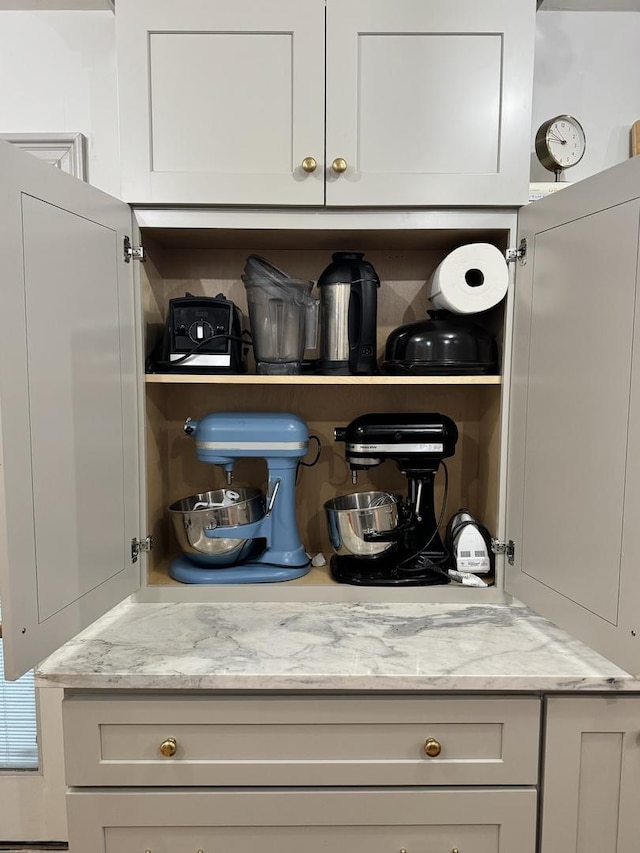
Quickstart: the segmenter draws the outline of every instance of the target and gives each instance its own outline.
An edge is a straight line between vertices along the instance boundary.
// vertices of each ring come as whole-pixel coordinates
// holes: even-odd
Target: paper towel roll
[[[494,245],[487,243],[473,243],[460,247],[449,253],[437,267],[429,280],[430,288],[430,300],[436,309],[445,309],[458,314],[467,314],[478,313],[489,309],[502,300],[506,294],[508,286],[508,270],[505,257]]]

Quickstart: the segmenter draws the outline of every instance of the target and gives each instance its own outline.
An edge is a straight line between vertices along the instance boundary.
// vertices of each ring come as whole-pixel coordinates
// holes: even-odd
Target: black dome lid
[[[387,338],[385,349],[385,359],[380,368],[386,373],[461,374],[496,373],[498,358],[496,341],[486,330],[465,318],[461,318],[444,311],[429,311],[430,319],[403,325],[392,331]]]

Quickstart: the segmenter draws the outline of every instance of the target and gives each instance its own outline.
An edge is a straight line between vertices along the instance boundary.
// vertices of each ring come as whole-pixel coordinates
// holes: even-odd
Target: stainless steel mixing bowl
[[[228,566],[240,561],[247,555],[254,545],[255,540],[251,538],[214,538],[206,536],[204,529],[242,526],[259,520],[264,514],[263,494],[257,489],[245,487],[234,487],[230,489],[223,489],[192,495],[170,505],[169,510],[179,545],[183,553],[196,563],[206,566]],[[221,504],[229,492],[237,494],[239,499],[226,506],[210,506],[210,504]]]
[[[364,538],[364,532],[387,532],[395,529],[398,523],[398,498],[390,493],[378,491],[369,491],[340,496],[325,503],[331,545],[338,555],[352,555],[360,557],[372,557],[384,552],[393,546],[394,542],[367,542]]]

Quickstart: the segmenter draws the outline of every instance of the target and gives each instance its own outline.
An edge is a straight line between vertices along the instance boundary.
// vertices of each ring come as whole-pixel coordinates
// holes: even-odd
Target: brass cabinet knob
[[[308,173],[312,173],[316,170],[317,166],[316,160],[312,157],[307,157],[303,159],[301,166],[304,172]]]
[[[161,754],[165,757],[171,757],[176,754],[177,747],[177,743],[176,739],[172,737],[169,737],[163,741],[160,746],[160,750]]]
[[[425,742],[424,747],[424,751],[427,756],[431,757],[435,757],[439,755],[441,751],[441,745],[436,739],[429,737]]]
[[[332,170],[337,174],[343,174],[347,169],[347,162],[342,158],[337,158],[333,160],[331,166]]]

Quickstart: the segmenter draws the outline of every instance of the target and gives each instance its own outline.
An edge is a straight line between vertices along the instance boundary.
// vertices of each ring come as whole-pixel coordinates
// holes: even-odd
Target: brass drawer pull
[[[177,748],[177,743],[176,739],[172,737],[168,737],[167,739],[162,742],[160,746],[160,750],[161,754],[165,757],[171,757],[175,755]]]
[[[333,160],[331,167],[334,173],[339,174],[344,173],[347,169],[347,162],[342,158],[337,158]]]
[[[302,167],[303,171],[309,174],[314,172],[317,167],[317,161],[312,157],[305,157],[302,162]]]
[[[431,757],[435,757],[439,755],[441,751],[441,745],[436,739],[429,737],[425,742],[424,747],[424,751],[427,756]]]

